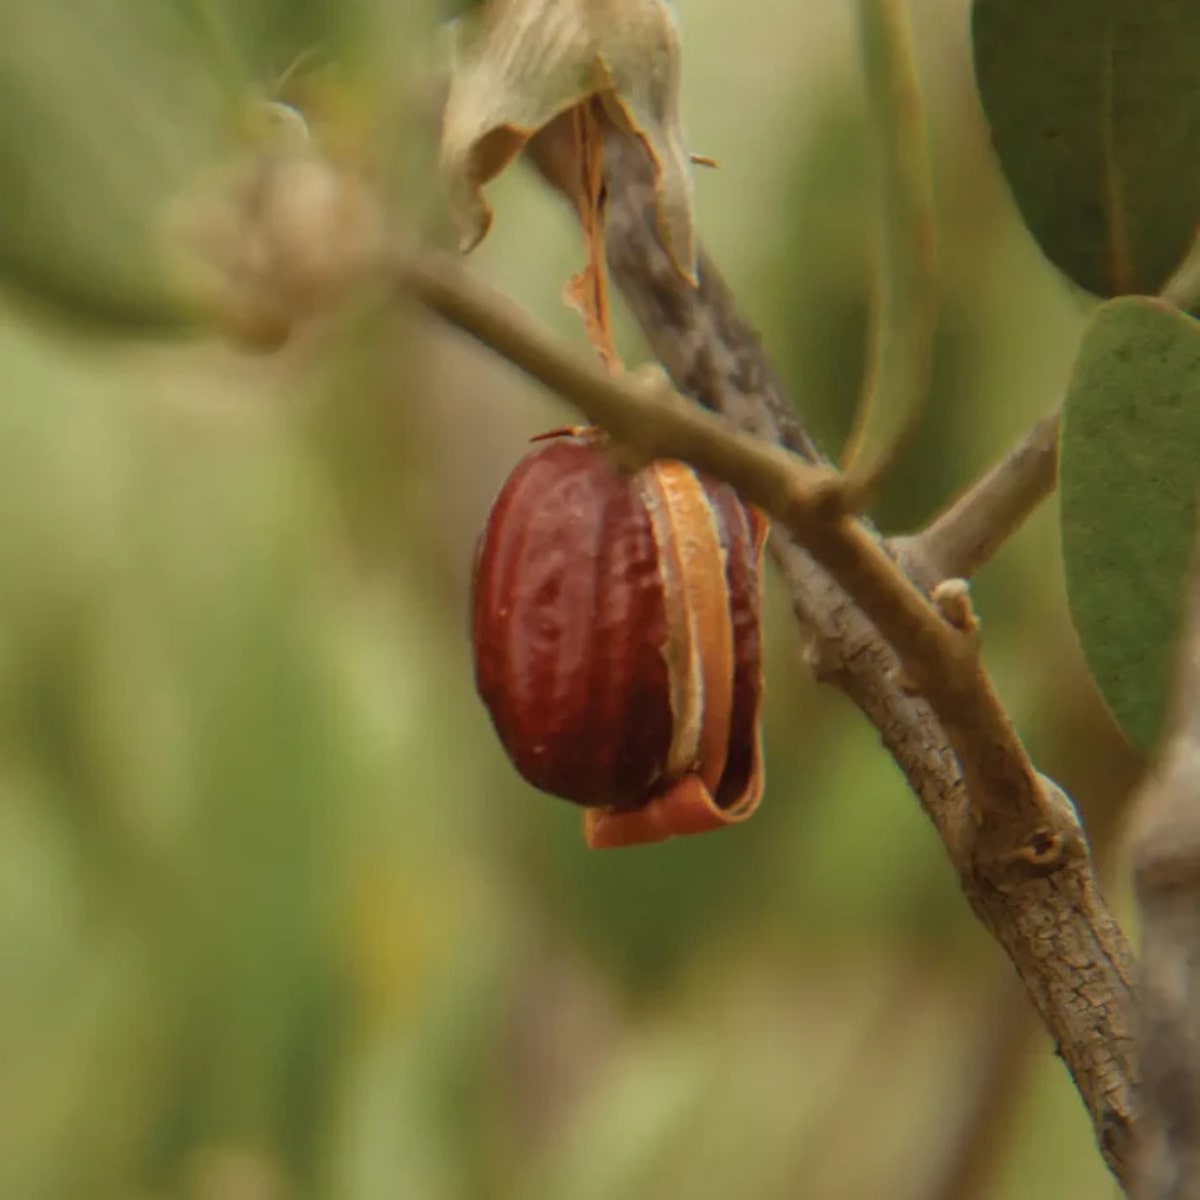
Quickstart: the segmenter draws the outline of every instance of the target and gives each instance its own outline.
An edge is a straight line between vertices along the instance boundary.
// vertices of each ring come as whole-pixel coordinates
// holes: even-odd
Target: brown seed
[[[766,521],[725,485],[708,480],[680,462],[659,461],[630,475],[616,464],[601,435],[590,431],[550,437],[514,469],[494,503],[477,551],[473,582],[473,643],[477,686],[508,755],[522,776],[535,787],[590,809],[585,827],[590,845],[626,845],[719,827],[750,816],[763,790],[759,718],[762,689],[761,636],[761,570]]]

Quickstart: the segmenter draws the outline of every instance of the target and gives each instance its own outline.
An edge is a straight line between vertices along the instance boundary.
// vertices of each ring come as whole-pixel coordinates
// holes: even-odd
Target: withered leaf
[[[443,123],[441,156],[464,252],[479,244],[491,226],[492,214],[483,193],[484,186],[502,172],[532,136],[562,112],[597,100],[612,123],[642,139],[656,165],[658,218],[661,238],[679,272],[694,283],[696,256],[690,159],[684,146],[680,113],[680,40],[675,20],[665,0],[486,0],[480,11],[463,22]]]

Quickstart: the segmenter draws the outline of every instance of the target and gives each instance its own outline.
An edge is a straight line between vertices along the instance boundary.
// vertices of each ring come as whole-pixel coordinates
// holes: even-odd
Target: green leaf
[[[1200,4],[1182,0],[975,0],[973,20],[974,59],[978,85],[1000,161],[1025,221],[1049,259],[1082,287],[1102,296],[1158,292],[1186,256],[1200,220]]]
[[[1185,589],[1196,543],[1197,496],[1200,491],[1200,324],[1162,301],[1128,298],[1103,305],[1088,326],[1065,403],[1061,451],[1061,523],[1069,608],[1089,667],[1111,711],[1130,741],[1144,751],[1153,746],[1162,720]]]

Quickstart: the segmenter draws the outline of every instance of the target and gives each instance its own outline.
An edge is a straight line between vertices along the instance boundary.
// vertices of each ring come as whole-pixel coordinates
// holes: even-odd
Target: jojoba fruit
[[[629,845],[713,829],[744,819],[757,807],[763,784],[759,721],[762,690],[761,583],[766,521],[731,489],[678,462],[663,459],[632,473],[619,466],[602,434],[587,430],[551,435],[518,464],[496,497],[478,547],[473,575],[472,616],[476,684],[504,747],[519,773],[533,786],[586,808],[585,836],[592,847]]]

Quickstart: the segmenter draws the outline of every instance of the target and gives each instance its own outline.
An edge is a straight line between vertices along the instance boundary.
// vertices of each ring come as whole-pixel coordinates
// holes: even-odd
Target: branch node
[[[931,559],[920,533],[909,535],[899,535],[888,539],[888,547],[900,568],[918,588],[928,595],[936,585],[945,578],[944,572]]]
[[[985,873],[993,883],[1001,880],[1002,886],[1015,888],[1032,878],[1043,878],[1065,868],[1087,862],[1089,854],[1087,840],[1075,806],[1064,790],[1045,774],[1035,771],[1032,780],[1034,809],[1022,818],[1014,809],[998,816],[1012,818],[998,827],[993,814],[991,844],[998,838],[1011,837],[1010,848],[991,852],[986,859],[992,868]],[[981,848],[977,842],[977,855]]]
[[[665,370],[658,362],[649,361],[634,368],[629,374],[629,382],[649,398],[659,401],[675,396],[675,389]]]
[[[1067,840],[1057,831],[1046,828],[1038,828],[1024,845],[1011,852],[1006,857],[1010,863],[1024,863],[1041,873],[1052,871],[1063,865],[1067,857]]]
[[[844,475],[834,470],[828,470],[819,478],[815,479],[809,494],[808,501],[817,519],[830,522],[834,522],[854,512],[853,497]]]
[[[945,622],[969,639],[976,647],[980,639],[980,624],[971,600],[969,583],[960,577],[941,581],[932,589],[931,600]]]

